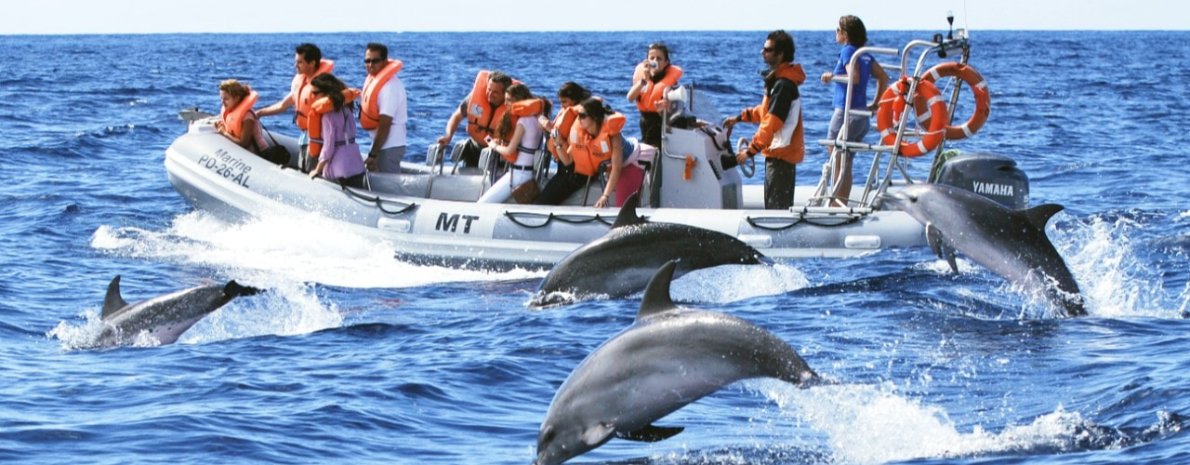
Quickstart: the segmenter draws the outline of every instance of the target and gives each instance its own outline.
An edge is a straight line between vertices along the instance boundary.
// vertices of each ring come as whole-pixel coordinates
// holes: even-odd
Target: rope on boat
[[[547,214],[505,211],[504,214],[509,220],[518,225],[526,228],[535,229],[542,228],[549,225],[553,220],[571,224],[584,224],[597,221],[610,227],[614,222],[614,218],[610,221],[602,215],[596,214],[590,217],[579,217],[577,218],[573,215],[556,215],[552,212]],[[540,225],[528,224],[518,219],[518,216],[544,218]]]
[[[368,196],[360,193],[354,189],[346,185],[341,183],[341,187],[343,191],[358,199],[374,203],[378,210],[389,215],[400,215],[408,212],[419,206],[415,203],[407,203],[391,201],[387,201],[379,196]],[[394,211],[386,210],[384,206],[385,202],[400,205],[405,205],[404,208]]]
[[[794,217],[746,217],[745,220],[752,226],[758,229],[773,231],[779,231],[789,229],[803,223],[814,226],[823,227],[838,227],[848,225],[856,222],[860,220],[861,216],[850,216],[846,219],[840,220],[835,219],[828,222],[817,220],[807,218],[804,213]],[[774,221],[788,222],[789,223],[781,226],[767,226],[759,223],[762,222],[772,222]]]

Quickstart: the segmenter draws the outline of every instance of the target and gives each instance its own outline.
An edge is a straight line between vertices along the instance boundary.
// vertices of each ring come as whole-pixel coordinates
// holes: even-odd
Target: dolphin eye
[[[541,442],[546,442],[544,443],[552,442],[555,436],[555,431],[552,426],[548,426],[541,436]]]

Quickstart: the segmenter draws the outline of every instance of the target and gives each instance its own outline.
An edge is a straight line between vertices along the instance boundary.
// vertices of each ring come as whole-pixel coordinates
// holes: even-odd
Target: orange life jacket
[[[322,115],[335,110],[334,106],[328,97],[322,97],[313,102],[310,107],[308,133],[310,141],[308,151],[308,156],[315,158],[319,156],[322,150],[324,143],[322,136]],[[344,105],[354,102],[361,92],[357,89],[348,88],[343,90],[344,101]]]
[[[682,75],[683,71],[680,67],[671,64],[667,67],[663,76],[658,82],[654,82],[649,76],[647,72],[647,68],[643,64],[638,66],[634,74],[633,80],[634,84],[642,79],[646,79],[646,84],[642,89],[640,94],[636,102],[637,107],[641,112],[652,113],[658,112],[655,102],[664,99],[663,90],[675,86]]]
[[[319,74],[330,73],[334,67],[334,63],[332,60],[322,59],[318,68],[313,74],[308,76],[300,73],[296,73],[291,83],[291,93],[295,99],[295,115],[294,119],[299,128],[305,132],[308,128],[308,116],[312,102],[311,93],[313,89],[309,84],[312,79]]]
[[[577,119],[577,113],[574,106],[562,109],[555,117],[553,122],[554,126],[554,130],[559,138],[565,138],[569,136],[574,123]],[[552,140],[548,147],[555,161],[561,162],[560,156],[557,152],[556,142]]]
[[[495,137],[496,129],[501,118],[508,107],[507,103],[496,108],[490,108],[487,96],[488,79],[490,72],[482,69],[477,75],[471,94],[466,115],[467,121],[467,132],[474,141],[482,146],[486,145],[485,138],[489,136]],[[513,80],[514,85],[520,81]]]
[[[579,125],[573,125],[570,138],[570,153],[574,160],[575,172],[588,176],[594,176],[598,171],[599,164],[611,158],[612,152],[611,138],[619,135],[625,123],[625,117],[620,113],[616,112],[607,116],[598,135],[593,136]]]
[[[376,76],[368,75],[364,84],[361,103],[360,116],[360,124],[366,130],[374,130],[378,128],[380,115],[377,98],[379,90],[394,76],[403,69],[403,61],[389,59],[386,65]]]
[[[238,139],[241,137],[242,126],[244,118],[253,107],[258,99],[258,92],[251,91],[232,109],[223,108],[221,113],[223,124],[225,129],[233,138]]]

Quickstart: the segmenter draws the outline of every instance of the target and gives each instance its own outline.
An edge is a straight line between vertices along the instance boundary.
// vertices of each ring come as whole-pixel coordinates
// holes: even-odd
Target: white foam
[[[677,300],[711,303],[727,303],[762,296],[781,294],[809,286],[809,281],[802,271],[787,263],[778,263],[772,266],[742,265],[725,265],[693,271],[675,280],[671,285],[671,293]]]
[[[158,231],[130,226],[100,226],[93,235],[91,245],[97,249],[131,257],[214,267],[235,276],[256,272],[294,282],[309,282],[353,288],[401,288],[446,282],[526,279],[543,273],[518,270],[505,272],[473,271],[407,264],[394,259],[396,251],[392,244],[361,235],[340,223],[312,214],[297,217],[279,216],[254,219],[241,223],[230,224],[199,211],[178,216],[168,228]]]
[[[813,387],[809,389],[798,389],[782,382],[768,380],[752,383],[780,406],[783,414],[801,425],[825,433],[835,463],[881,463],[919,459],[966,457],[1070,444],[1086,421],[1077,413],[1067,412],[1060,406],[1053,412],[1036,418],[1027,425],[1009,425],[996,434],[976,424],[968,431],[961,431],[943,409],[897,395],[893,386],[847,385]]]
[[[1088,311],[1091,315],[1110,317],[1142,316],[1160,318],[1179,318],[1186,304],[1188,289],[1183,289],[1176,297],[1165,290],[1160,273],[1138,257],[1138,247],[1133,243],[1132,236],[1137,235],[1144,226],[1130,219],[1120,218],[1111,223],[1095,216],[1089,224],[1073,223],[1071,227],[1059,232],[1051,226],[1047,233],[1074,275],[1087,304]]]

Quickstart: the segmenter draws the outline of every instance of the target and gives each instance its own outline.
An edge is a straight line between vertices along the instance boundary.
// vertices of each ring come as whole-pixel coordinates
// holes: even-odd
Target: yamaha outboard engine
[[[1029,208],[1028,176],[1017,167],[1015,161],[1003,156],[980,153],[966,153],[951,158],[944,163],[935,182],[969,190],[984,196],[1010,208],[1019,209]]]

